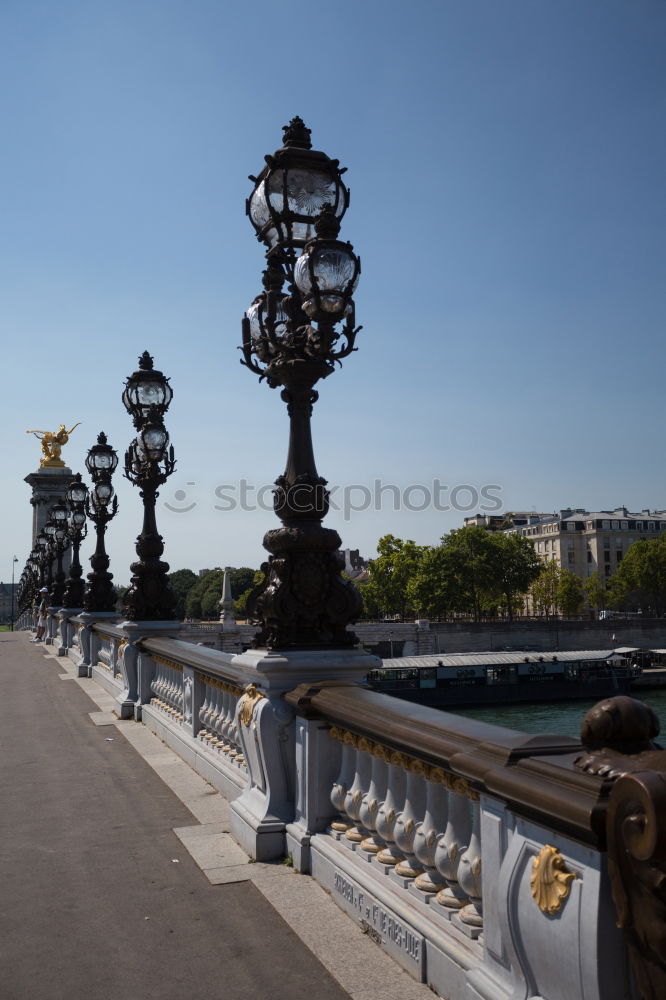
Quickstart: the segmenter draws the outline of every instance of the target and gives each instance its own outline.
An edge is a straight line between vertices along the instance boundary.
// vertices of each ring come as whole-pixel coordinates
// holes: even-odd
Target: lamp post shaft
[[[72,608],[81,608],[83,604],[83,599],[84,583],[82,579],[82,567],[80,561],[80,546],[81,540],[80,536],[75,535],[72,540],[72,558],[69,571],[69,575],[65,589],[63,598],[65,607]]]
[[[112,584],[113,574],[108,571],[110,561],[105,549],[106,517],[97,515],[96,526],[96,546],[94,554],[90,558],[92,572],[87,575],[88,583],[85,592],[83,602],[84,609],[88,612],[113,612],[116,608],[117,594]],[[95,520],[95,513],[91,513],[91,517]]]

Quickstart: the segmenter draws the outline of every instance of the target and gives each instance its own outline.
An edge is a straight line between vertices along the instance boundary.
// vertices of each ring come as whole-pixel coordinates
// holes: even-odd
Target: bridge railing
[[[313,876],[366,933],[414,975],[451,1000],[518,1000],[626,1000],[637,997],[628,969],[627,954],[610,895],[605,836],[610,782],[574,766],[584,747],[563,736],[532,736],[401,701],[340,677],[340,663],[331,659],[331,680],[299,684],[312,668],[322,673],[321,653],[284,657],[259,652],[234,655],[170,637],[154,637],[106,622],[89,624],[94,650],[92,673],[115,695],[119,715],[138,717],[231,800],[231,831],[248,852],[261,860],[290,856],[295,869]]]
[[[297,792],[294,822],[287,827],[287,846],[298,867],[312,872],[336,900],[408,970],[432,983],[443,995],[615,1000],[632,996],[623,944],[609,895],[605,850],[605,782],[573,767],[582,746],[568,737],[531,736],[414,705],[358,687],[325,685],[300,687],[284,696],[296,713]],[[457,974],[463,976],[469,993],[450,990]],[[315,761],[319,763],[319,781],[305,780]],[[452,972],[451,963],[461,962],[463,972]]]

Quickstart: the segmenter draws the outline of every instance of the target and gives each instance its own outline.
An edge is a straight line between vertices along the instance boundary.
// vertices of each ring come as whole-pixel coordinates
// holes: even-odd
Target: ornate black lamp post
[[[52,595],[52,604],[57,607],[62,607],[64,600],[64,590],[66,577],[63,568],[63,556],[69,545],[69,539],[67,531],[67,525],[68,511],[66,505],[62,503],[57,503],[51,509],[51,517],[55,525],[55,530],[52,535],[57,565]]]
[[[112,484],[112,475],[118,463],[117,452],[108,444],[105,432],[100,432],[96,443],[88,452],[85,463],[87,469],[93,480],[93,487],[84,500],[84,511],[88,518],[94,522],[96,531],[96,549],[90,560],[93,571],[86,576],[88,581],[83,598],[83,606],[86,612],[99,612],[110,613],[116,610],[117,594],[112,584],[113,575],[108,571],[109,558],[105,550],[105,535],[107,523],[116,515],[118,505]]]
[[[46,585],[47,550],[48,546],[48,538],[43,528],[38,534],[35,540],[35,551],[37,554],[38,576],[38,589]]]
[[[54,606],[54,581],[53,564],[57,556],[55,540],[56,525],[50,515],[43,527],[44,534],[46,537],[46,545],[44,551],[44,569],[45,569],[43,586],[48,587],[48,602],[49,606]]]
[[[67,531],[72,544],[72,559],[63,598],[64,606],[68,608],[81,608],[83,603],[84,582],[82,578],[82,569],[79,557],[80,545],[87,533],[85,507],[85,503],[88,496],[87,486],[82,482],[81,474],[77,473],[67,490],[66,495],[69,511]]]
[[[285,473],[275,482],[274,507],[284,526],[266,533],[263,546],[272,554],[264,567],[265,579],[253,596],[252,611],[263,623],[253,645],[285,649],[347,648],[356,645],[356,636],[345,627],[361,613],[361,598],[352,584],[342,579],[343,560],[338,551],[342,541],[336,531],[321,526],[330,502],[325,480],[317,474],[310,430],[311,409],[318,396],[314,384],[332,373],[336,363],[353,351],[356,334],[353,294],[360,272],[360,263],[350,244],[338,241],[339,224],[350,201],[338,161],[311,149],[310,132],[299,117],[284,128],[284,146],[268,157],[259,178],[249,178],[256,184],[246,210],[259,238],[268,248],[262,290],[243,319],[243,363],[273,387],[281,386],[290,419],[290,440]]]
[[[139,559],[131,565],[132,576],[130,587],[124,598],[124,607],[127,618],[132,621],[169,621],[174,619],[176,600],[167,580],[169,565],[160,558],[164,550],[163,540],[157,529],[155,512],[158,489],[172,473],[175,466],[174,451],[164,424],[164,415],[170,404],[173,394],[167,377],[153,367],[153,360],[146,350],[139,360],[139,368],[126,380],[123,402],[138,432],[125,454],[125,476],[134,485],[139,487],[144,509],[143,527],[136,543],[136,551]]]

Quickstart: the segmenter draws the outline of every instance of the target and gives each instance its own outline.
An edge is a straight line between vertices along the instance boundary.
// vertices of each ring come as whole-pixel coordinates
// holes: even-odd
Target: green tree
[[[222,598],[223,589],[224,571],[219,568],[209,572],[198,580],[189,592],[186,601],[186,616],[198,619],[218,619],[220,614],[220,602]],[[242,594],[247,592],[247,597],[253,587],[257,571],[247,567],[241,567],[231,571],[231,592],[232,600],[238,600]]]
[[[539,575],[532,584],[530,588],[530,594],[533,606],[536,612],[547,617],[557,613],[558,603],[558,590],[561,572],[555,560],[549,560],[543,566]]]
[[[455,603],[453,592],[454,583],[450,552],[441,544],[437,546],[423,548],[420,562],[414,574],[410,579],[407,586],[408,599],[420,617],[435,618],[444,616]]]
[[[594,571],[583,583],[583,588],[586,599],[590,607],[596,610],[597,612],[605,607],[607,596],[606,586],[599,574],[598,571]]]
[[[187,596],[192,588],[196,583],[198,578],[196,574],[189,569],[181,569],[168,574],[168,580],[177,600],[176,609],[175,613],[177,618],[181,620],[185,617],[186,611],[186,602]]]
[[[648,610],[657,617],[661,617],[666,607],[666,536],[655,539],[642,539],[633,543],[630,547],[621,564],[609,583],[609,592],[613,606],[633,606]]]
[[[246,619],[248,614],[247,605],[248,600],[257,585],[263,581],[264,575],[262,570],[252,571],[251,585],[246,588],[234,601],[234,614],[237,619]]]
[[[397,614],[404,618],[409,607],[408,588],[410,579],[415,575],[422,557],[423,549],[411,540],[404,541],[390,534],[378,539],[378,557],[369,563],[369,582],[372,586],[371,594],[378,608],[384,615]]]
[[[585,600],[582,580],[574,573],[567,569],[560,569],[560,576],[557,587],[557,604],[562,614],[570,616],[578,614],[581,610]]]
[[[480,620],[482,611],[487,598],[492,591],[495,583],[492,533],[477,525],[472,525],[453,531],[442,539],[442,545],[446,553],[445,564],[448,572],[452,609],[473,615],[475,621]]]
[[[537,579],[541,571],[541,563],[532,545],[527,538],[517,534],[510,535],[495,533],[490,536],[491,540],[491,556],[493,580],[490,587],[499,591],[503,597],[508,619],[512,622],[519,598],[527,593],[531,584]]]

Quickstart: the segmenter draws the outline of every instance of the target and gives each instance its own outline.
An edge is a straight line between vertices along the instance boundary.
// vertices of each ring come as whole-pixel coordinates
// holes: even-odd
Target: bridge
[[[665,974],[661,942],[664,805],[663,752],[654,748],[655,727],[650,711],[632,699],[611,699],[587,720],[585,744],[553,735],[527,735],[408,703],[368,690],[361,682],[371,656],[355,651],[228,653],[181,639],[176,623],[146,625],[50,609],[48,647],[26,646],[19,632],[20,678],[36,677],[43,710],[52,716],[63,695],[54,691],[54,675],[73,679],[99,706],[90,716],[113,740],[146,750],[146,760],[184,784],[193,783],[201,830],[181,816],[169,824],[177,831],[166,852],[180,862],[185,846],[212,882],[226,886],[249,882],[284,916],[278,903],[295,872],[304,895],[294,954],[315,953],[309,891],[322,888],[337,918],[325,917],[328,944],[345,919],[341,942],[357,931],[356,944],[384,954],[413,980],[414,997],[426,985],[444,998],[607,1000],[659,996]],[[333,968],[331,988],[369,997],[391,996],[379,981],[365,982],[365,994]],[[135,832],[141,833],[145,800],[154,798],[155,776],[142,773]],[[137,864],[132,847],[130,869],[118,858],[118,890],[131,893]],[[215,951],[218,916],[198,922],[199,932]],[[96,797],[106,842],[116,807],[100,800]],[[66,774],[86,775],[84,746],[78,763],[70,759]],[[87,834],[80,848],[88,859],[96,835]],[[36,735],[29,724],[23,738],[32,742]],[[86,809],[81,789],[77,811]],[[134,825],[126,812],[122,828]]]

